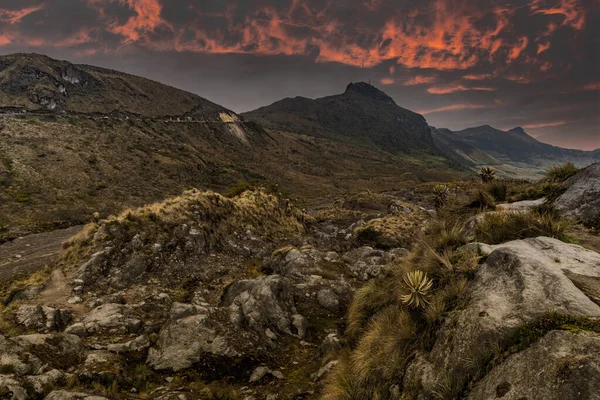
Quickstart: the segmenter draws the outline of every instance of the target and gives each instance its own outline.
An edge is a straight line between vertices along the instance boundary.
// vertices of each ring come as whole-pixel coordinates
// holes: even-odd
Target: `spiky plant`
[[[409,292],[409,294],[400,296],[403,303],[411,307],[422,308],[429,302],[430,291],[433,283],[427,276],[427,274],[420,270],[417,270],[406,273],[403,279],[404,281],[405,287]]]
[[[434,202],[437,208],[440,208],[446,205],[447,200],[450,194],[450,190],[448,186],[444,185],[436,185],[433,190],[434,196]]]
[[[488,183],[492,182],[495,178],[496,170],[492,167],[482,167],[479,174],[483,182],[484,183]]]

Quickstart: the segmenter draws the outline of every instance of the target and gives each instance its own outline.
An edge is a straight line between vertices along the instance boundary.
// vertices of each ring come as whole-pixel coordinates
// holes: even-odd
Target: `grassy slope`
[[[406,159],[393,156],[383,151],[301,135],[275,132],[269,133],[252,124],[240,125],[246,132],[250,144],[244,144],[222,123],[172,123],[159,120],[47,115],[5,119],[0,142],[0,237],[7,234],[6,228],[24,224],[28,229],[40,230],[89,221],[94,212],[99,212],[102,216],[163,199],[194,187],[225,191],[243,181],[277,182],[287,194],[304,198],[307,202],[359,190],[386,190],[425,180],[451,180],[455,175],[445,170],[444,161],[431,156]]]

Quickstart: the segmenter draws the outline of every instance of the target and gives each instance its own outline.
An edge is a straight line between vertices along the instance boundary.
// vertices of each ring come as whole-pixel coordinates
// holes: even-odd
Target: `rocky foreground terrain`
[[[600,193],[600,164],[595,164],[564,181],[549,181],[529,190],[500,183],[428,187],[427,192],[365,193],[342,199],[333,206],[305,212],[277,193],[252,188],[227,197],[211,192],[191,190],[175,198],[93,223],[65,243],[54,266],[16,277],[3,285],[0,336],[0,398],[13,399],[426,399],[600,399],[600,258],[597,233],[600,208],[593,205]],[[548,192],[548,199],[499,205],[494,198],[534,197],[538,190]]]

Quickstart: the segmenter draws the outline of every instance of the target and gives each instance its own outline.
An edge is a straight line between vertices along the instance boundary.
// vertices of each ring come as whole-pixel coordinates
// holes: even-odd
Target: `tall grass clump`
[[[495,180],[488,184],[487,189],[488,193],[495,199],[495,201],[503,202],[507,200],[508,190],[508,186],[506,182],[502,180]]]
[[[474,196],[472,200],[469,205],[470,208],[475,208],[480,210],[478,211],[495,210],[496,206],[496,201],[492,195],[488,191],[484,189],[479,189]]]
[[[481,223],[475,228],[474,233],[476,241],[492,244],[498,244],[513,240],[529,238],[529,237],[546,236],[554,238],[562,239],[568,223],[550,212],[541,213],[534,211],[525,213],[511,212],[486,215]]]
[[[554,166],[547,170],[545,176],[545,180],[552,182],[563,182],[572,176],[576,174],[579,170],[573,163],[569,162],[564,164]]]

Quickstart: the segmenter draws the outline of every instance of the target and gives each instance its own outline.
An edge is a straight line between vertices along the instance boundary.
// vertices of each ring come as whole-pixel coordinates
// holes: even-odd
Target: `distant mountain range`
[[[486,125],[453,132],[447,129],[432,129],[434,141],[438,147],[448,157],[462,164],[473,168],[488,165],[494,166],[506,175],[517,178],[534,178],[542,174],[549,166],[568,162],[572,162],[581,167],[600,161],[600,149],[592,151],[565,149],[540,142],[526,133],[523,128],[517,127],[506,132]]]
[[[549,166],[566,162],[572,162],[579,166],[584,166],[600,160],[600,150],[588,151],[565,149],[540,142],[529,135],[520,126],[505,132],[486,125],[454,132],[443,128],[438,129],[428,126],[423,116],[400,107],[385,93],[366,83],[354,83],[349,85],[344,93],[313,100],[301,97],[287,98],[256,110],[242,114],[247,119],[254,121],[271,130],[297,133],[376,148],[396,155],[408,157],[419,155],[425,159],[442,155],[452,162],[454,169],[458,165],[474,170],[484,166],[493,166],[507,177],[535,179],[540,177]]]

